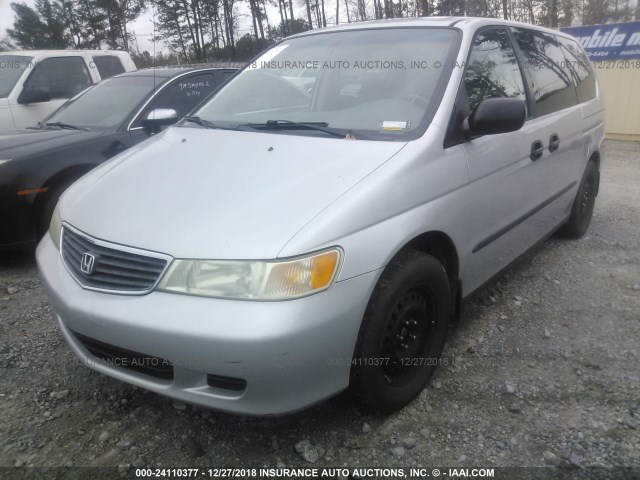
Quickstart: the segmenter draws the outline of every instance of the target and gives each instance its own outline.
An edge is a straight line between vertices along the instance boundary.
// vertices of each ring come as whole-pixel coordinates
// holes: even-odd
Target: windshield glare
[[[152,76],[147,77],[136,76],[132,77],[121,77],[108,79],[90,88],[65,104],[41,123],[61,122],[81,127],[105,128],[118,126],[130,115],[132,111],[154,88],[162,79],[155,80]]]
[[[285,120],[297,122],[323,122],[332,128],[353,132],[366,132],[366,137],[374,139],[405,139],[417,136],[424,127],[429,115],[439,102],[437,87],[448,78],[450,70],[445,67],[457,42],[457,31],[446,28],[386,28],[380,29],[336,32],[311,35],[287,40],[266,52],[224,87],[197,112],[198,117],[218,125],[227,124],[265,123],[270,120]],[[317,131],[296,129],[295,134],[318,135]]]
[[[21,75],[28,66],[33,57],[29,56],[5,55],[0,55],[0,98],[7,98]]]

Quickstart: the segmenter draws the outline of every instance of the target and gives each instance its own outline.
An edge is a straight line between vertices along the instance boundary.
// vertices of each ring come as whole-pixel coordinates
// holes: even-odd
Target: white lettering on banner
[[[613,30],[602,34],[600,29],[596,29],[591,36],[578,37],[579,42],[583,48],[596,48],[611,47],[632,46],[640,45],[640,32],[636,32],[630,35],[629,39],[625,42],[627,34],[622,33],[618,34],[618,29],[614,28]]]
[[[640,32],[636,32],[631,35],[631,36],[628,41],[627,40],[626,46],[633,46],[640,45]]]

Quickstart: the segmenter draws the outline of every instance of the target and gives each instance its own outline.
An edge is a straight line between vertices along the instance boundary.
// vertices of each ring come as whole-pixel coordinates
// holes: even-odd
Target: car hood
[[[350,140],[336,138],[183,128],[169,128],[154,140],[137,146],[98,168],[73,185],[63,197],[59,208],[63,220],[94,237],[113,242],[168,254],[177,258],[256,259],[274,258],[292,236],[331,203],[398,152],[406,143]]]
[[[56,150],[60,148],[68,147],[70,144],[84,142],[100,136],[105,132],[94,130],[73,130],[52,128],[53,129],[47,129],[20,130],[0,135],[0,158],[6,158],[17,159],[31,156],[43,152]]]

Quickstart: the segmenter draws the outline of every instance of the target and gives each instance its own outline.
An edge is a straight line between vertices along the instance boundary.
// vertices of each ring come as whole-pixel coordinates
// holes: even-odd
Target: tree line
[[[442,15],[493,17],[520,21],[554,28],[579,24],[587,25],[621,21],[640,20],[640,0],[562,0],[191,0],[36,0],[33,7],[23,3],[10,3],[14,13],[14,24],[0,44],[0,50],[18,49],[95,49],[105,47],[130,51],[139,67],[175,63],[233,60],[248,60],[274,42],[291,34],[336,24],[388,18]],[[137,37],[130,25],[145,12],[155,18],[153,40],[163,43],[166,53],[153,54],[139,48]]]

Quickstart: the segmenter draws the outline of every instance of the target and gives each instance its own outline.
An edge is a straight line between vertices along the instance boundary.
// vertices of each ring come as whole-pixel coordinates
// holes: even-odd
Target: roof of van
[[[560,31],[525,23],[495,18],[475,17],[437,16],[431,16],[429,17],[415,17],[397,18],[357,22],[332,26],[321,29],[307,31],[294,35],[288,38],[297,37],[332,31],[340,31],[364,29],[379,28],[412,27],[457,27],[464,30],[468,28],[473,30],[485,25],[504,25],[530,28],[558,35],[569,36]]]

